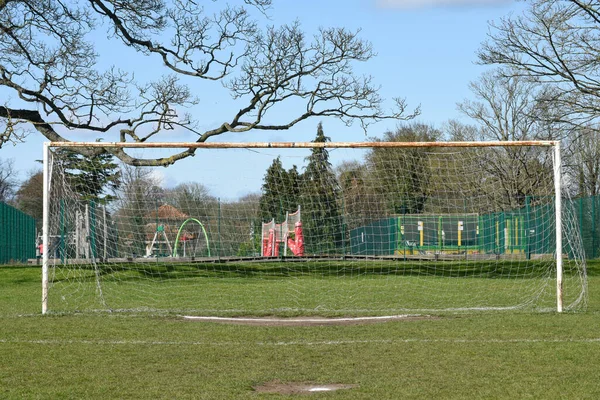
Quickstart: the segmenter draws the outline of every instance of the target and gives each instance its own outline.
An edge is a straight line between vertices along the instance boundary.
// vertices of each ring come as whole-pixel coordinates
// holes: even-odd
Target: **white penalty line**
[[[186,320],[222,322],[237,322],[258,323],[326,323],[349,322],[387,321],[417,318],[431,318],[429,316],[414,314],[406,314],[404,315],[372,316],[358,317],[334,317],[330,318],[320,317],[293,317],[285,318],[263,317],[227,317],[205,316],[182,316]]]
[[[300,341],[251,342],[238,341],[222,342],[198,341],[160,341],[138,340],[84,340],[70,339],[66,340],[54,339],[39,339],[35,340],[15,339],[0,339],[0,344],[25,344],[48,345],[129,345],[154,346],[246,346],[250,344],[261,346],[327,346],[373,344],[394,344],[427,343],[434,344],[438,343],[449,344],[581,344],[600,343],[600,338],[570,338],[536,339],[517,338],[513,339],[460,339],[456,338],[440,339],[407,338],[403,339],[357,340]]]

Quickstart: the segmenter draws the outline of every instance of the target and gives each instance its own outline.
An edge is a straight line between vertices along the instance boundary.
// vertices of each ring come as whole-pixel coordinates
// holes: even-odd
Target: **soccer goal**
[[[295,315],[350,316],[406,313],[508,310],[578,310],[585,307],[587,292],[586,269],[577,213],[561,174],[560,143],[555,141],[522,142],[187,143],[46,143],[44,149],[44,188],[42,312],[119,311],[224,316],[253,315]],[[195,155],[165,167],[136,167],[119,163],[110,154],[123,151],[138,159],[165,160],[185,150]]]

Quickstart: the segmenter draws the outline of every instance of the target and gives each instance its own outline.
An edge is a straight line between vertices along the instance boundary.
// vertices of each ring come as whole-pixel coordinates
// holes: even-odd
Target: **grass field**
[[[556,308],[556,281],[551,262],[540,260],[427,261],[369,260],[321,260],[249,262],[204,262],[182,263],[167,259],[142,263],[115,263],[57,266],[53,268],[48,305],[53,312],[65,312],[99,310],[151,310],[155,312],[206,315],[299,315],[351,316],[393,314],[411,312],[439,312],[444,309],[503,308],[524,307],[551,310]],[[582,291],[576,263],[565,260],[564,289],[564,304],[567,309],[576,302]]]
[[[327,393],[314,393],[308,397],[352,399],[449,398],[506,398],[561,399],[600,398],[600,381],[597,377],[600,366],[600,263],[588,263],[589,295],[587,311],[574,313],[496,312],[443,313],[434,319],[345,326],[281,327],[244,326],[185,321],[175,315],[152,316],[142,313],[74,313],[40,316],[40,268],[17,266],[0,267],[0,398],[170,398],[219,399],[291,398],[287,396],[256,393],[252,387],[267,382],[306,382],[318,384],[355,384],[356,388]]]

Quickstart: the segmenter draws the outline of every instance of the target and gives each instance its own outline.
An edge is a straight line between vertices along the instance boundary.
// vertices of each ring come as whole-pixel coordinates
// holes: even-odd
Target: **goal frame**
[[[42,240],[43,245],[42,266],[42,314],[47,314],[48,310],[49,275],[49,194],[51,182],[50,159],[50,149],[55,148],[168,148],[223,149],[236,149],[252,148],[257,149],[272,148],[276,149],[301,148],[307,149],[320,148],[410,148],[452,147],[459,148],[488,147],[553,147],[553,172],[555,195],[555,210],[556,252],[555,256],[556,268],[556,311],[561,314],[563,310],[562,213],[562,173],[560,141],[552,140],[544,141],[469,141],[459,142],[455,141],[445,142],[246,142],[155,142],[151,143],[129,142],[45,142],[43,146],[43,217]]]

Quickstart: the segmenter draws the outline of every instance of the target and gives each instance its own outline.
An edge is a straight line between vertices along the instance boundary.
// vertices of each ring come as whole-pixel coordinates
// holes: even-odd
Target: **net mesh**
[[[182,170],[158,169],[89,162],[81,164],[66,156],[61,148],[51,152],[48,254],[50,261],[49,310],[63,312],[100,310],[165,312],[216,315],[376,315],[404,312],[523,309],[546,310],[556,309],[556,233],[552,147],[527,147],[319,149],[198,149],[195,159],[180,162]],[[577,220],[578,204],[564,195],[562,216],[564,309],[585,308],[587,288],[583,245]],[[167,150],[143,149],[144,157],[156,157]]]

